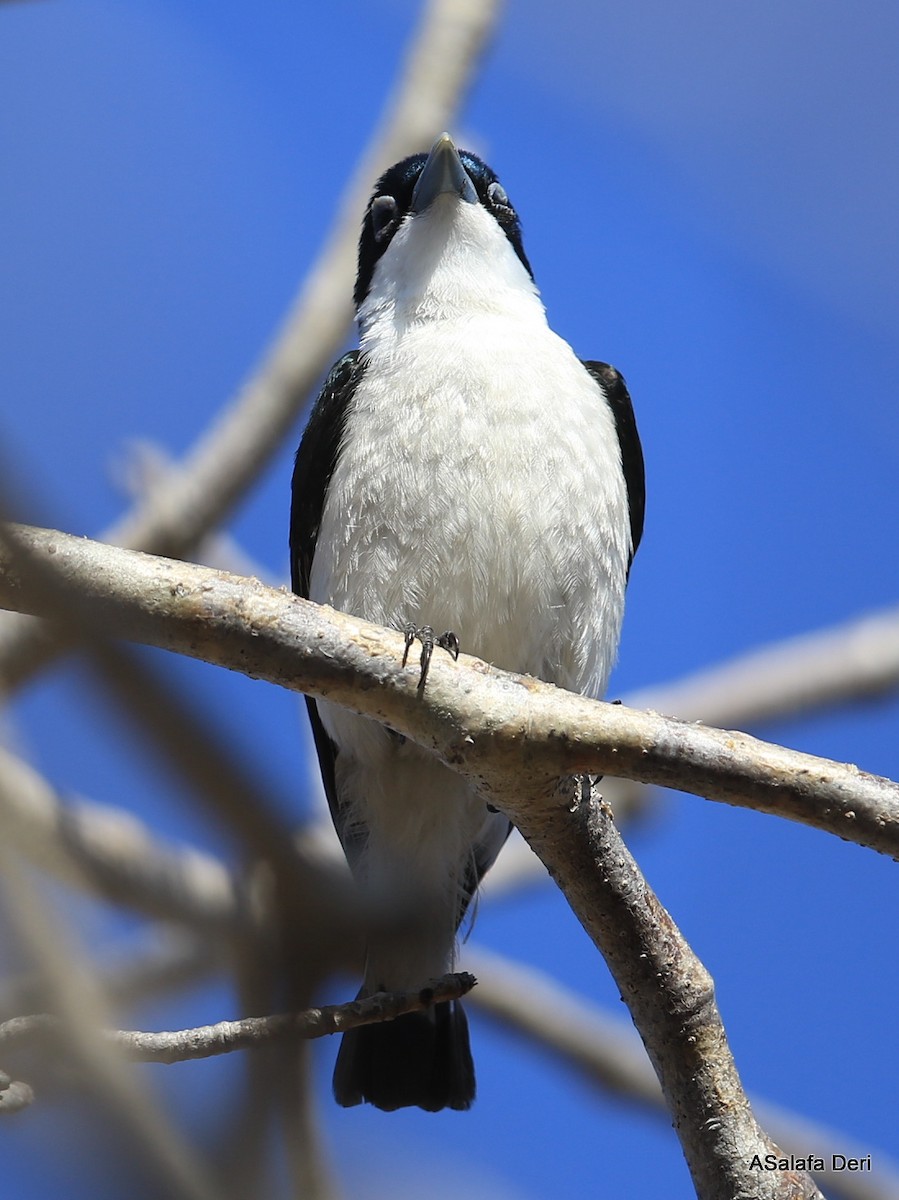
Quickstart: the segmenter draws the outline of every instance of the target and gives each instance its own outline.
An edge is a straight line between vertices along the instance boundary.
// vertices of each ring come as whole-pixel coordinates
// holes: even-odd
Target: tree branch
[[[605,958],[653,1063],[700,1200],[733,1200],[751,1194],[759,1200],[797,1200],[819,1196],[809,1176],[793,1171],[776,1172],[777,1178],[759,1179],[749,1194],[750,1164],[754,1156],[778,1152],[776,1145],[760,1128],[740,1083],[715,1000],[713,981],[649,886],[615,828],[610,807],[580,789],[559,789],[566,806],[554,808],[543,787],[535,788],[526,778],[518,786],[524,801],[512,800],[514,785],[493,792],[500,809],[515,803],[514,819],[525,838],[547,866],[589,936]]]
[[[829,706],[862,700],[873,700],[899,689],[899,606],[876,613],[866,614],[834,626],[773,643],[672,682],[653,685],[622,696],[624,705],[716,726],[743,728],[782,718],[801,715]],[[488,886],[493,894],[506,893],[519,887],[546,882],[546,869],[521,839],[510,839],[490,874]],[[650,802],[646,787],[635,780],[606,776],[602,789],[618,820],[640,816]]]
[[[614,1018],[539,971],[469,944],[463,957],[478,979],[478,987],[472,994],[473,1004],[507,1028],[523,1034],[538,1047],[548,1050],[594,1085],[656,1116],[667,1113],[659,1083],[644,1050],[629,1024]],[[871,1148],[854,1145],[848,1134],[818,1125],[756,1097],[752,1104],[760,1120],[779,1146],[799,1159],[813,1154],[825,1160],[825,1169],[815,1175],[848,1200],[896,1200],[899,1195],[899,1166],[881,1152],[874,1152],[875,1172],[870,1176],[835,1171],[828,1165],[833,1151],[858,1160],[872,1153]]]
[[[213,1057],[241,1050],[256,1048],[288,1038],[314,1039],[370,1024],[393,1020],[402,1015],[427,1009],[435,1004],[459,999],[473,988],[477,981],[469,972],[446,974],[417,990],[394,993],[383,992],[342,1004],[310,1009],[300,1012],[246,1018],[176,1031],[154,1033],[141,1031],[105,1030],[99,1035],[104,1045],[133,1061],[171,1064]],[[41,1013],[11,1019],[0,1024],[0,1052],[33,1044],[64,1031],[65,1022],[53,1014]]]
[[[833,626],[776,641],[672,682],[656,684],[622,696],[624,705],[715,726],[739,728],[805,714],[825,707],[886,697],[899,687],[899,606],[876,612],[866,613]],[[511,838],[491,871],[488,884],[492,896],[523,886],[547,881],[547,871],[520,836]],[[218,534],[196,561],[219,569],[272,582],[233,539]],[[619,822],[642,814],[650,803],[648,787],[633,780],[606,776],[602,789]],[[141,442],[132,457],[130,475],[154,475],[166,461],[161,448]],[[320,823],[331,830],[326,813]],[[132,479],[132,487],[139,492],[142,485]]]
[[[417,667],[401,668],[401,635],[249,580],[190,564],[148,556],[48,530],[10,526],[25,551],[52,568],[60,584],[91,609],[110,634],[167,649],[332,701],[377,719],[431,750],[487,792],[524,773],[551,788],[558,778],[574,773],[610,774],[673,787],[717,800],[783,816],[899,858],[899,785],[849,766],[776,746],[741,733],[711,729],[580,697],[532,678],[515,676],[463,655],[457,664],[435,655],[424,702],[417,693]],[[40,615],[54,615],[58,605],[45,589],[30,584],[0,548],[0,605]]]

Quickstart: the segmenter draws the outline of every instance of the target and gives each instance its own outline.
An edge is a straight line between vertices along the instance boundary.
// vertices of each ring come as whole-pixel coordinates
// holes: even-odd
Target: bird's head
[[[361,327],[388,311],[396,318],[429,319],[460,307],[489,309],[503,303],[503,295],[527,295],[532,303],[536,294],[531,269],[523,249],[519,217],[492,169],[473,153],[458,150],[446,132],[437,139],[429,153],[410,156],[387,170],[376,184],[364,218],[359,247],[359,266],[354,296]]]

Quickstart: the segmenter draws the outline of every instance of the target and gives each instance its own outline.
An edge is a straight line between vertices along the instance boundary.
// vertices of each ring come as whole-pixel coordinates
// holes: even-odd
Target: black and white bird
[[[443,134],[430,150],[398,162],[379,179],[363,219],[355,294],[360,346],[334,364],[311,414],[296,458],[290,533],[293,590],[302,596],[388,627],[453,631],[467,653],[589,696],[601,697],[617,653],[629,567],[642,533],[644,502],[643,460],[630,399],[621,375],[603,362],[583,362],[549,327],[522,243],[519,219],[494,171]],[[354,875],[374,900],[403,893],[419,918],[404,934],[368,946],[363,993],[415,989],[451,969],[457,929],[478,885],[508,836],[511,825],[451,769],[379,724],[322,701],[306,702],[333,820]],[[367,1101],[386,1111],[413,1105],[431,1111],[470,1108],[476,1085],[465,1016],[458,1002],[345,1033],[334,1072],[334,1096],[344,1107]]]

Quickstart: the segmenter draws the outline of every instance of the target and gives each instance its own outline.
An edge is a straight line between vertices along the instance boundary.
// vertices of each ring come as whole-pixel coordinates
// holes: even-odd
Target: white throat
[[[495,219],[478,204],[465,203],[450,195],[440,196],[424,213],[407,215],[375,267],[369,292],[357,313],[363,351],[373,342],[391,341],[416,326],[440,320],[468,320],[482,316],[507,316],[519,322],[546,324],[544,311],[537,288]]]

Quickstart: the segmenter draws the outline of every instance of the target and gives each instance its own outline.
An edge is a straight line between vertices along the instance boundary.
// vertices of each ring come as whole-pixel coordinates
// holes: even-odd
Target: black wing
[[[364,369],[358,349],[346,354],[334,364],[324,383],[310,415],[297,452],[292,482],[292,500],[290,530],[290,554],[292,591],[308,600],[312,564],[328,487],[336,465],[348,409]]]
[[[614,418],[621,452],[623,471],[627,490],[632,541],[630,560],[632,562],[642,537],[645,507],[645,480],[643,455],[633,410],[632,402],[622,375],[613,367],[606,363],[595,361],[584,361],[583,365],[590,374],[601,386],[608,399]]]
[[[364,361],[357,350],[346,354],[332,367],[312,410],[297,453],[293,475],[290,532],[290,558],[292,591],[308,600],[312,565],[328,487],[336,465],[349,407],[364,370]],[[343,822],[337,819],[339,806],[335,781],[336,748],[323,727],[315,701],[307,697],[306,702],[326,794],[334,823],[340,834]]]

